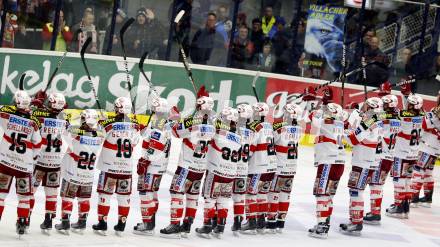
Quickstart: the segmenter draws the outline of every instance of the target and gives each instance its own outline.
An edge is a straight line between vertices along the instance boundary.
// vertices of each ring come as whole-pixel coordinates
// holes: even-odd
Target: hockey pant
[[[157,211],[159,206],[158,195],[157,193],[159,189],[162,176],[161,174],[153,174],[146,172],[145,174],[138,177],[138,188],[140,200],[140,206],[143,223],[152,222],[153,217]]]
[[[99,178],[98,182],[97,191],[99,196],[98,200],[98,220],[103,220],[107,221],[107,217],[109,213],[110,207],[111,196],[115,193],[117,198],[118,204],[118,219],[123,222],[125,222],[128,216],[130,208],[130,196],[132,188],[132,175],[123,175],[101,172]]]
[[[261,174],[249,174],[247,181],[247,190],[245,204],[246,202],[246,216],[249,220],[251,218],[262,217],[266,217],[268,210],[268,195],[273,179],[275,175],[274,173],[265,173]]]
[[[349,178],[348,184],[350,197],[349,208],[349,217],[352,224],[363,224],[364,208],[364,201],[363,194],[369,179],[371,178],[373,171],[368,168],[364,168],[357,166],[354,164],[351,171]]]
[[[383,195],[383,187],[385,183],[386,179],[393,164],[393,160],[382,159],[380,163],[378,168],[371,173],[371,177],[369,181],[370,193],[370,203],[371,213],[374,215],[381,215],[381,210]]]
[[[268,221],[276,221],[277,219],[280,221],[285,221],[286,216],[289,208],[290,202],[290,196],[292,189],[292,183],[295,175],[275,175],[271,187],[269,194],[269,202]]]
[[[170,187],[171,199],[171,203],[170,207],[171,211],[170,216],[171,220],[171,224],[180,224],[183,215],[184,207],[184,199],[186,199],[186,204],[184,222],[191,222],[195,218],[197,210],[200,191],[201,187],[201,183],[203,178],[204,173],[200,172],[190,171],[189,169],[178,166],[175,173]]]
[[[92,192],[92,185],[78,185],[67,181],[63,179],[60,192],[60,195],[62,199],[62,218],[68,218],[72,213],[74,200],[77,199],[78,207],[78,213],[79,219],[86,219],[88,214],[90,210],[90,200]]]
[[[232,192],[233,188],[234,178],[225,177],[217,175],[211,172],[207,171],[205,180],[203,188],[204,204],[204,224],[210,224],[213,218],[217,216],[217,223],[220,225],[225,225],[228,212],[228,203],[232,196]]]
[[[391,170],[391,176],[393,177],[394,189],[394,206],[401,206],[404,201],[408,201],[412,199],[413,193],[411,186],[411,181],[413,170],[416,164],[417,164],[417,160],[408,160],[395,157],[394,161],[393,166]]]
[[[240,177],[241,178],[236,178],[234,179],[233,188],[233,192],[232,196],[233,202],[233,207],[234,217],[240,217],[240,219],[244,219],[245,209],[246,189],[246,178]]]
[[[426,198],[432,197],[433,192],[434,188],[434,184],[433,171],[437,157],[420,151],[419,155],[419,159],[417,163],[414,168],[412,181],[411,188],[413,191],[413,197],[418,198],[421,190],[424,189],[424,194]]]
[[[56,215],[58,188],[60,185],[60,175],[61,173],[60,168],[48,168],[36,165],[34,171],[32,179],[33,184],[32,193],[30,201],[30,210],[31,214],[35,203],[35,199],[33,194],[34,194],[40,185],[44,187],[45,197],[45,212],[51,214],[53,219]]]
[[[332,214],[333,210],[333,198],[336,193],[340,179],[343,173],[344,169],[344,164],[320,164],[318,167],[314,185],[313,193],[316,198],[316,214],[318,223],[325,222],[329,219]]]

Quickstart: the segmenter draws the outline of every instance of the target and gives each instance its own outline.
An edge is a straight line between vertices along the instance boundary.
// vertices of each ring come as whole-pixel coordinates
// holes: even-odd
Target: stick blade
[[[136,20],[132,17],[129,19],[128,19],[120,30],[120,36],[122,37],[131,24],[134,24],[132,23]]]
[[[144,62],[149,53],[148,52],[147,50],[141,57],[140,60],[139,65],[139,69],[142,70],[143,70],[143,68]]]
[[[185,13],[184,9],[183,11],[182,9],[176,16],[174,20],[174,21],[176,24],[180,22],[181,19]]]
[[[20,78],[19,83],[19,90],[22,90],[23,92],[24,88],[24,80],[26,76],[26,73],[23,73]]]
[[[260,71],[257,71],[256,75],[255,75],[253,80],[252,83],[252,87],[256,87],[256,83],[260,75]]]
[[[90,38],[89,36],[83,45],[80,52],[82,60],[83,58],[84,60],[84,55],[88,47],[92,40],[91,36]]]

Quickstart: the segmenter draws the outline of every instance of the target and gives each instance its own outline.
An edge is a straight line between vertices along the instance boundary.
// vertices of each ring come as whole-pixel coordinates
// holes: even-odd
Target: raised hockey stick
[[[147,76],[144,70],[144,62],[148,54],[148,52],[145,52],[142,56],[139,63],[139,69],[141,73],[147,81],[149,85],[150,90],[152,89],[156,94],[157,95],[158,95],[156,90],[155,90],[154,86],[151,81]],[[149,118],[148,118],[147,122],[145,126],[148,127],[149,123],[150,123],[151,119],[155,113],[156,112],[152,111]]]
[[[85,56],[85,52],[90,43],[91,43],[92,39],[91,37],[88,37],[83,46],[81,49],[80,54],[82,63],[88,78],[89,83],[91,87],[96,101],[101,113],[102,117],[104,117],[104,115],[102,111],[103,109],[101,106],[97,93],[92,81],[88,68],[86,64],[84,54]]]
[[[24,80],[26,76],[26,73],[23,73],[20,78],[19,83],[19,90],[24,90]]]
[[[188,77],[193,87],[195,93],[197,94],[197,87],[194,80],[191,68],[188,62],[187,57],[184,50],[179,36],[176,36],[179,47],[180,53],[182,57],[182,61],[185,69],[187,71]],[[183,11],[182,9],[176,16],[174,20],[175,28],[177,28],[177,26],[185,13],[184,9]],[[177,29],[176,32],[177,34]]]
[[[257,93],[256,87],[256,83],[260,75],[260,71],[257,71],[257,72],[254,77],[252,83],[252,87],[254,95],[258,103],[259,101],[260,103],[260,100]]]
[[[132,106],[132,113],[136,112],[135,111],[135,108],[131,90],[132,90],[132,85],[130,81],[130,76],[128,68],[128,64],[125,47],[124,39],[124,35],[127,30],[129,27],[135,20],[134,18],[129,18],[122,27],[119,34],[121,42],[121,47],[122,49],[124,62],[125,70],[127,77],[127,81],[130,98],[130,99]]]
[[[347,54],[346,47],[346,36],[348,35],[344,35],[343,42],[342,58],[341,62],[342,68],[342,72],[341,70],[339,81],[342,83],[341,88],[342,93],[341,94],[341,105],[344,106],[345,96],[345,77],[347,61],[346,60],[346,52]],[[346,31],[346,24],[344,24],[344,34],[348,33]]]
[[[46,92],[50,86],[53,80],[59,69],[60,69],[67,54],[67,52],[66,50],[63,54],[63,55],[58,62],[57,66],[53,72],[52,73],[44,90],[42,91],[45,92]]]
[[[408,80],[404,80],[397,83],[391,84],[391,87],[400,86],[408,84],[412,84],[412,83],[416,82],[416,78],[414,77]],[[359,92],[355,93],[349,95],[350,99],[352,97],[355,97],[366,93],[362,91],[363,92]],[[379,88],[375,88],[373,89],[369,90],[368,89],[367,94],[379,90]]]

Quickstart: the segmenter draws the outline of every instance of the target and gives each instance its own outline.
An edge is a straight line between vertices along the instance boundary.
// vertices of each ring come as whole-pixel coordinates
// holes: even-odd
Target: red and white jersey
[[[390,112],[386,112],[385,115],[385,119],[381,122],[383,122],[383,130],[384,128],[383,134],[384,134],[382,142],[382,159],[390,160],[394,160],[394,151],[396,140],[397,134],[399,133],[400,129],[400,125],[399,112],[397,111],[394,111]]]
[[[195,172],[205,172],[206,168],[206,155],[208,148],[209,143],[215,134],[215,129],[209,119],[205,120],[205,121],[201,118],[189,117],[175,124],[172,132],[175,137],[182,139],[182,148],[179,159],[179,166],[183,167]]]
[[[231,178],[235,178],[237,171],[237,165],[240,159],[241,139],[240,134],[233,132],[231,132],[229,126],[224,125],[220,120],[215,121],[216,133],[212,139],[209,146],[206,158],[207,160],[207,170],[222,177]]]
[[[407,111],[401,111],[400,115],[401,123],[401,127],[399,132],[396,138],[395,149],[395,156],[402,159],[413,160],[418,160],[418,154],[420,141],[420,137],[424,120],[424,113],[416,115],[411,112]]]
[[[33,173],[34,161],[40,150],[41,144],[41,137],[39,129],[40,127],[38,119],[35,118],[30,115],[20,113],[14,106],[1,106],[0,111],[0,127],[3,131],[3,137],[0,144],[0,164],[11,168],[21,172]]]
[[[374,118],[374,123],[370,124],[368,128],[362,121],[359,125],[355,130],[349,132],[346,139],[349,144],[353,146],[352,153],[352,159],[351,163],[356,166],[369,169],[375,169],[379,164],[379,162],[382,157],[382,149],[383,127],[383,122]]]
[[[153,119],[150,126],[145,131],[142,136],[143,137],[142,146],[142,157],[147,160],[151,162],[148,168],[148,172],[152,174],[162,174],[166,171],[168,163],[171,144],[171,128],[170,123],[165,119]]]
[[[439,157],[440,155],[440,120],[431,112],[427,112],[424,119],[420,143],[420,151],[427,153],[431,155]]]
[[[315,166],[322,164],[345,164],[345,154],[344,145],[342,141],[344,133],[344,122],[342,121],[330,119],[325,119],[318,115],[321,114],[315,114],[312,118],[312,124],[318,128],[317,136],[315,143]]]
[[[48,168],[59,168],[61,164],[64,154],[66,143],[64,143],[62,138],[66,131],[68,126],[68,122],[64,118],[64,113],[56,114],[52,113],[47,110],[39,109],[32,112],[32,115],[40,121],[40,134],[42,138],[42,144],[39,156],[37,160],[37,165]]]
[[[105,138],[105,133],[99,130],[94,132],[86,131],[77,127],[70,127],[65,138],[68,144],[67,152],[62,161],[62,177],[67,181],[74,184],[84,186],[89,186],[93,185],[96,159],[99,157]]]
[[[274,139],[273,126],[268,122],[262,122],[257,120],[253,122],[249,125],[250,129],[254,132],[254,139],[252,144],[250,148],[250,157],[248,169],[248,174],[260,174],[267,173],[276,172],[277,168],[277,160],[275,148]]]
[[[136,119],[128,119],[125,122],[114,118],[111,118],[101,122],[100,123],[105,132],[105,139],[98,163],[98,169],[104,172],[115,174],[127,175],[131,175],[133,166],[136,161],[132,158],[133,154],[133,150],[139,141],[141,128]]]
[[[239,128],[239,134],[241,138],[241,143],[240,158],[237,164],[237,170],[236,177],[239,178],[247,178],[248,174],[248,164],[250,156],[250,147],[252,143],[254,138],[254,134],[252,130],[250,129],[248,124],[245,125],[240,127]]]
[[[295,175],[296,171],[298,156],[298,144],[300,140],[302,131],[301,127],[297,125],[290,125],[286,122],[279,122],[273,124],[274,132],[274,138],[276,154],[278,161],[277,170],[277,174],[282,175]]]

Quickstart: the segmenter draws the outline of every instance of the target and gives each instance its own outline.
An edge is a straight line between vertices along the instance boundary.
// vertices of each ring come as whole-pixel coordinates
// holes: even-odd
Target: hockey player
[[[138,183],[137,188],[139,192],[141,206],[142,223],[138,223],[134,228],[134,233],[142,235],[153,235],[155,226],[155,216],[158,209],[159,203],[157,195],[162,177],[167,168],[171,142],[171,121],[167,120],[170,111],[167,100],[163,98],[156,97],[152,101],[151,107],[152,115],[152,119],[150,125],[143,135],[142,152],[142,156],[139,160],[137,168],[138,178]]]
[[[99,195],[98,210],[98,223],[92,226],[93,230],[99,234],[106,235],[107,227],[107,218],[110,208],[110,202],[112,194],[117,193],[118,209],[118,224],[113,227],[117,235],[121,235],[125,229],[126,221],[130,207],[130,197],[132,186],[132,169],[134,160],[132,159],[133,149],[138,142],[140,137],[139,132],[141,128],[136,119],[128,116],[132,110],[132,105],[129,98],[120,97],[115,100],[114,104],[115,116],[104,121],[100,122],[105,131],[105,139],[98,164],[98,168],[101,172],[99,178],[97,189]]]
[[[87,218],[90,208],[90,200],[92,192],[95,170],[95,162],[100,153],[104,139],[104,133],[98,124],[99,118],[97,111],[92,109],[86,109],[81,112],[80,126],[72,126],[68,129],[68,133],[64,136],[68,147],[67,152],[62,161],[62,184],[60,194],[62,199],[61,216],[61,223],[55,225],[55,229],[62,233],[67,234],[70,228],[75,232],[81,233],[86,227]],[[78,210],[78,221],[70,225],[70,218],[73,208],[73,202],[77,198]]]
[[[250,128],[254,133],[254,139],[250,149],[250,157],[248,171],[246,202],[246,212],[247,222],[241,226],[241,233],[248,234],[256,234],[256,231],[263,232],[266,224],[266,215],[268,211],[268,195],[271,184],[275,174],[277,165],[274,141],[273,126],[265,119],[269,111],[269,108],[267,104],[262,102],[258,102],[252,105],[254,115],[253,117],[254,121],[250,124]]]
[[[182,120],[173,126],[172,132],[175,137],[181,138],[183,142],[178,165],[171,183],[170,189],[171,197],[170,214],[171,220],[170,225],[160,231],[162,237],[173,238],[187,237],[190,232],[193,221],[197,210],[201,184],[206,168],[206,154],[208,150],[208,145],[215,133],[212,119],[214,115],[212,110],[214,105],[213,100],[203,86],[197,94],[196,108],[196,112],[191,116]],[[186,197],[185,210],[185,215],[182,225],[180,225],[184,209],[184,197]]]
[[[216,134],[210,142],[207,154],[207,169],[206,176],[203,187],[204,205],[204,220],[203,227],[195,229],[198,235],[204,238],[210,238],[211,231],[218,239],[223,234],[228,213],[229,201],[232,195],[233,184],[237,171],[237,164],[240,158],[241,138],[238,133],[236,125],[239,117],[238,111],[230,107],[224,107],[216,120],[214,124],[216,130]],[[217,221],[214,228],[212,222],[217,214]]]
[[[414,172],[411,186],[413,191],[413,195],[411,203],[412,208],[420,205],[424,207],[431,207],[434,187],[433,169],[434,169],[436,161],[440,155],[440,122],[439,118],[440,114],[440,106],[437,107],[426,113],[424,121],[421,135],[419,157],[418,161],[414,167]],[[424,191],[424,197],[419,198],[419,194],[423,187]]]
[[[232,197],[233,199],[234,223],[231,229],[235,233],[241,229],[242,220],[244,219],[245,209],[245,202],[246,184],[248,173],[248,166],[250,147],[252,143],[254,134],[249,125],[253,116],[253,111],[251,106],[247,104],[239,104],[237,108],[239,115],[237,126],[238,130],[241,137],[241,150],[240,152],[241,156],[237,164],[237,171],[233,186],[233,192]]]
[[[370,175],[377,167],[381,156],[383,132],[382,111],[382,100],[377,97],[373,97],[366,100],[362,107],[360,116],[362,119],[356,129],[348,132],[346,140],[353,147],[352,154],[352,167],[349,178],[348,184],[350,196],[349,209],[350,222],[345,224],[340,224],[340,232],[348,234],[359,235],[363,227],[364,201],[363,194]]]
[[[298,146],[302,133],[302,129],[299,125],[299,121],[302,115],[303,111],[301,107],[293,103],[287,103],[283,109],[283,121],[273,123],[274,133],[274,139],[276,154],[278,161],[277,171],[271,185],[269,196],[269,204],[268,221],[266,225],[267,230],[271,233],[276,233],[277,228],[280,233],[284,227],[285,220],[290,204],[290,196],[292,189],[292,184],[296,171],[298,156]]]
[[[34,159],[36,159],[41,145],[40,125],[39,120],[31,116],[30,109],[31,100],[28,94],[24,91],[18,90],[14,95],[14,106],[2,106],[0,109],[0,127],[3,132],[3,136],[0,145],[0,219],[5,205],[5,201],[14,178],[16,181],[16,191],[18,199],[17,212],[18,218],[16,226],[16,232],[20,235],[25,233],[27,219],[29,215],[29,208],[32,184],[31,180],[34,163]]]
[[[40,185],[43,185],[46,198],[45,209],[45,217],[44,221],[40,226],[42,232],[47,234],[52,228],[52,221],[56,216],[58,188],[60,187],[60,180],[62,159],[65,153],[65,149],[66,143],[64,143],[62,137],[65,133],[69,124],[62,111],[67,107],[64,95],[60,93],[50,93],[47,99],[47,108],[43,103],[46,97],[45,93],[40,91],[36,96],[36,99],[31,103],[38,108],[32,111],[32,115],[39,120],[41,125],[40,132],[42,139],[42,145],[39,157],[36,162],[33,174],[33,188],[34,194]],[[32,195],[30,209],[32,211],[35,200]]]
[[[312,125],[318,127],[317,137],[315,145],[315,165],[317,169],[313,192],[316,198],[316,208],[317,224],[313,228],[309,229],[309,236],[319,238],[327,238],[330,225],[330,220],[333,210],[333,198],[336,193],[340,179],[344,171],[345,157],[344,143],[342,142],[344,130],[344,123],[342,120],[342,107],[334,103],[323,104],[322,108],[313,112],[310,117],[312,121]]]
[[[364,219],[364,224],[369,224],[376,225],[380,224],[381,218],[381,210],[383,194],[383,187],[394,160],[394,151],[396,136],[400,129],[400,123],[398,105],[398,98],[394,95],[388,94],[381,98],[385,114],[383,122],[384,134],[382,141],[382,156],[379,165],[379,167],[372,172],[369,182],[370,190],[370,206],[371,212],[367,213]]]
[[[414,167],[417,163],[420,139],[420,136],[424,119],[424,113],[422,109],[423,103],[423,99],[417,95],[412,94],[407,97],[406,109],[401,111],[400,115],[401,123],[401,127],[399,132],[396,137],[394,162],[391,171],[391,176],[393,177],[394,189],[394,204],[386,210],[386,215],[391,217],[407,219],[408,218],[410,203],[413,194],[410,187],[412,174]]]

